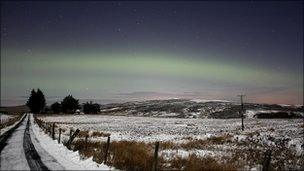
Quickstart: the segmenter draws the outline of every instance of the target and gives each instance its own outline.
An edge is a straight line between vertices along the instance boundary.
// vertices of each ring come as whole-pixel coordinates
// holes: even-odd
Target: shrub
[[[74,113],[76,109],[79,109],[79,100],[75,99],[72,95],[69,95],[65,97],[61,103],[62,109],[63,112],[68,113]]]
[[[88,102],[83,105],[83,110],[85,114],[95,114],[99,112],[100,110],[100,105],[96,103],[92,104],[92,100],[89,104]]]
[[[52,112],[57,114],[61,112],[62,111],[62,107],[60,103],[56,102],[54,103],[50,106],[50,107],[52,111]]]

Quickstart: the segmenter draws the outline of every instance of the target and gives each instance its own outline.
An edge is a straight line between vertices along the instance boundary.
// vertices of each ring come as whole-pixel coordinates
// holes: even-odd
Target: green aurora
[[[143,53],[131,54],[94,52],[96,53],[70,53],[30,52],[24,56],[19,52],[9,51],[0,55],[6,57],[2,59],[1,68],[1,92],[4,97],[16,96],[17,92],[5,92],[10,87],[23,87],[28,91],[34,87],[39,87],[49,93],[61,94],[60,89],[67,89],[66,93],[75,94],[79,96],[89,96],[81,98],[96,98],[104,96],[111,97],[111,94],[141,91],[158,92],[169,92],[180,96],[183,92],[200,91],[204,92],[204,88],[209,86],[217,88],[222,91],[221,98],[226,98],[233,95],[229,87],[240,87],[236,92],[248,93],[246,87],[255,90],[262,89],[266,87],[279,88],[279,90],[285,89],[285,91],[302,93],[300,88],[304,85],[301,80],[301,76],[285,71],[281,73],[270,69],[257,66],[252,66],[237,62],[213,60],[209,58],[190,56],[186,57],[182,55],[163,53]],[[300,96],[297,101],[293,101],[296,103],[301,101]],[[224,89],[222,85],[226,85],[228,89]],[[87,92],[85,95],[80,92]],[[26,95],[27,91],[22,93]]]

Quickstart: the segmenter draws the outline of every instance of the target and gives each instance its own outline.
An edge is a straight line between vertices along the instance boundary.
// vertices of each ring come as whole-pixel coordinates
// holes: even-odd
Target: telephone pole
[[[243,97],[246,96],[242,94],[237,96],[241,97],[240,98],[241,102],[241,114],[242,116],[241,115],[242,121],[242,131],[244,131],[244,110]]]

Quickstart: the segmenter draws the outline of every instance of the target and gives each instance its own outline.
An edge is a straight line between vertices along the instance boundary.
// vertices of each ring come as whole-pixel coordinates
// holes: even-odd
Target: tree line
[[[69,113],[67,114],[75,113],[77,109],[78,110],[81,109],[81,105],[79,104],[79,100],[74,98],[72,95],[67,95],[60,103],[56,102],[51,105],[49,111],[50,109],[51,113],[57,114],[62,113]],[[38,88],[36,92],[35,89],[32,90],[29,98],[26,104],[29,108],[32,113],[45,113],[47,110],[45,97],[42,91]],[[88,102],[87,102],[82,105],[83,111],[86,114],[95,114],[99,112],[100,110],[100,105],[96,103]]]

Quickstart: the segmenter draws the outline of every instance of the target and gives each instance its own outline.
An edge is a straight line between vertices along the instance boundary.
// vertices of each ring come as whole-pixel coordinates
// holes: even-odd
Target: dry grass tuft
[[[108,137],[112,134],[109,133],[106,133],[98,131],[94,131],[91,136],[94,137]]]
[[[207,141],[209,141],[211,143],[219,144],[223,144],[229,142],[231,142],[231,140],[233,136],[229,134],[223,134],[225,135],[214,137],[216,136],[208,138]]]
[[[118,169],[127,170],[151,170],[152,158],[152,147],[147,144],[142,142],[128,141],[115,141],[110,143],[109,154],[107,160],[107,164],[114,167]],[[99,163],[104,162],[106,142],[99,142],[89,141],[86,143],[83,139],[79,139],[72,144],[72,147],[74,151],[78,150],[81,155],[88,158],[93,156],[93,160]]]
[[[196,140],[190,141],[186,143],[180,144],[180,146],[184,149],[188,150],[193,149],[201,149],[205,148],[208,144],[208,141],[206,140],[198,139]]]
[[[222,144],[232,142],[232,138],[233,136],[229,134],[223,134],[225,135],[218,136],[214,136],[209,138],[205,140],[200,139],[192,140],[186,143],[180,144],[181,147],[187,150],[194,149],[201,149],[205,148],[211,144]]]
[[[79,131],[79,135],[78,133],[77,137],[82,138],[83,137],[87,137],[85,136],[90,134],[89,133],[88,131]]]
[[[173,141],[163,141],[165,142],[160,142],[160,147],[159,145],[160,150],[173,149],[177,149],[181,146],[177,144],[172,142]],[[154,144],[150,143],[151,146]]]
[[[151,170],[152,165],[151,165],[153,160],[152,147],[142,142],[128,141],[123,141],[117,142],[115,141],[111,143],[110,148],[110,153],[112,157],[110,161],[110,163],[112,163],[115,168],[125,170]]]
[[[210,157],[201,158],[195,155],[196,154],[192,154],[187,158],[182,158],[177,156],[170,161],[171,164],[169,168],[167,169],[186,170],[195,170],[193,171],[200,170],[237,170],[237,168],[235,165],[229,164],[219,163],[217,160]]]

